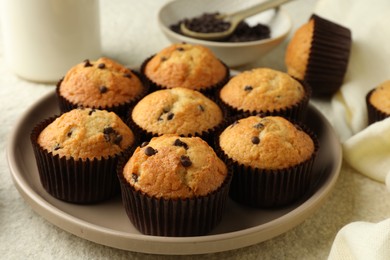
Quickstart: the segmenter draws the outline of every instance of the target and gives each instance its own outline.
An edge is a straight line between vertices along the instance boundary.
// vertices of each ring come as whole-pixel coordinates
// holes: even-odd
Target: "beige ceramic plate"
[[[235,249],[264,241],[281,234],[296,226],[318,209],[334,186],[338,177],[342,159],[341,148],[333,130],[322,114],[310,105],[306,123],[320,136],[320,153],[314,169],[319,178],[317,186],[302,200],[286,208],[274,210],[259,210],[247,208],[230,201],[227,206],[226,214],[218,227],[210,235],[197,237],[167,237],[147,236],[139,233],[128,220],[119,198],[97,205],[85,206],[69,204],[58,200],[50,196],[42,187],[40,183],[33,153],[29,138],[31,129],[38,121],[58,113],[55,94],[53,91],[42,98],[24,114],[17,124],[11,137],[7,150],[7,157],[13,180],[21,195],[36,212],[53,224],[77,236],[100,244],[131,251],[159,254],[201,254]]]

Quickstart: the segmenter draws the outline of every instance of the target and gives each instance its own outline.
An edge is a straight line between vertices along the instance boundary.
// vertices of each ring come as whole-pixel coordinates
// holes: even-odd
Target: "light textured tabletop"
[[[3,51],[0,44],[0,107],[2,123],[0,132],[0,259],[175,259],[179,256],[164,256],[139,253],[115,249],[88,241],[71,234],[55,226],[33,211],[20,195],[12,181],[6,158],[6,150],[9,135],[20,116],[39,98],[53,89],[54,85],[36,84],[19,79],[6,67]],[[335,236],[339,229],[348,223],[359,220],[377,222],[390,216],[390,200],[385,199],[388,195],[385,185],[369,179],[351,169],[347,164],[343,163],[338,181],[333,191],[322,206],[312,215],[296,227],[270,240],[243,248],[230,251],[211,254],[180,257],[182,259],[326,259]],[[157,9],[167,1],[146,0],[142,1],[101,0],[101,24],[104,55],[115,59],[122,63],[137,66],[147,57],[169,44],[158,28],[156,19]],[[284,5],[294,21],[294,30],[308,19],[315,5],[316,0],[298,0]],[[283,58],[287,42],[285,42],[267,56],[241,69],[263,66],[284,70]],[[312,99],[312,103],[332,122],[332,112],[329,101]]]

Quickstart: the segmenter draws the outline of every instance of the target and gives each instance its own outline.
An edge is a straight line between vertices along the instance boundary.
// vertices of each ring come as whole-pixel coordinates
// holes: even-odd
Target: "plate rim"
[[[136,234],[111,229],[87,222],[57,208],[42,197],[30,186],[19,171],[16,159],[12,155],[15,151],[17,142],[16,138],[21,130],[20,128],[29,115],[45,102],[48,102],[55,94],[54,89],[40,98],[23,113],[12,129],[10,135],[6,149],[6,157],[14,184],[21,195],[28,203],[34,211],[51,223],[64,230],[72,234],[87,240],[100,244],[119,249],[143,253],[171,255],[191,255],[221,252],[240,248],[262,242],[282,234],[286,232],[299,224],[312,214],[321,206],[333,189],[339,176],[342,162],[342,153],[341,144],[338,140],[333,148],[339,155],[333,170],[311,196],[295,208],[284,215],[263,224],[240,230],[225,233],[202,236],[188,237],[164,237]],[[335,131],[328,121],[320,111],[309,102],[309,106],[319,116],[330,131],[333,138],[337,139]],[[295,221],[285,221],[290,217]],[[299,210],[304,206],[307,208],[303,211]]]

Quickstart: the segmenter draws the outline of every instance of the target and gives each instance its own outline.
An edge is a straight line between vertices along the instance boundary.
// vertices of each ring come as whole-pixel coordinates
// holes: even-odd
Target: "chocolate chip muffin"
[[[213,90],[221,86],[227,81],[230,74],[229,70],[226,65],[215,56],[210,49],[200,45],[194,45],[183,43],[176,43],[165,48],[150,58],[145,61],[141,67],[141,71],[156,89],[166,89],[180,87],[200,91],[208,95]]]
[[[135,106],[131,113],[131,121],[130,125],[139,131],[144,141],[149,140],[152,136],[156,136],[166,134],[176,134],[186,136],[200,136],[207,140],[211,137],[217,128],[222,125],[224,117],[222,109],[216,103],[199,92],[194,90],[183,88],[174,88],[170,89],[159,90],[149,94],[139,101]]]
[[[231,187],[231,197],[241,203],[256,207],[273,207],[285,205],[294,201],[299,198],[309,190],[312,182],[311,173],[312,166],[318,149],[318,142],[314,134],[282,117],[276,116],[261,117],[257,116],[250,116],[236,121],[229,126],[220,134],[218,143],[220,156],[232,163],[234,175]]]
[[[297,78],[306,82],[310,85],[315,96],[328,96],[334,94],[342,85],[348,64],[352,42],[351,31],[347,28],[336,23],[332,22],[317,15],[312,15],[308,22],[297,29],[288,45],[285,56],[285,63],[289,74]]]
[[[58,116],[47,119],[38,124],[31,133],[31,138],[42,185],[50,194],[59,199],[70,202],[79,203],[91,203],[100,201],[110,198],[119,192],[118,180],[115,173],[118,159],[135,144],[135,139],[132,131],[115,113],[106,111],[86,108],[87,109],[75,109]]]
[[[204,235],[220,222],[228,194],[228,189],[230,181],[230,175],[225,164],[208,144],[199,137],[181,137],[177,135],[165,135],[152,138],[150,142],[146,142],[137,148],[129,160],[124,160],[122,165],[118,166],[118,174],[121,184],[123,202],[127,213],[132,223],[143,233],[151,235],[172,236],[183,236]]]
[[[368,123],[371,124],[384,119],[390,116],[390,80],[382,83],[368,92],[366,96],[366,102],[368,114]]]
[[[248,113],[254,115],[260,113],[266,115],[278,115],[288,117],[294,119],[300,119],[305,113],[311,93],[310,88],[306,85],[287,74],[279,71],[268,68],[255,68],[255,69],[244,71],[231,78],[227,84],[223,86],[219,93],[219,97],[224,104],[229,107],[233,115]]]
[[[61,111],[65,112],[78,107],[85,107],[101,109],[115,112],[120,116],[124,116],[129,108],[133,104],[146,94],[148,87],[140,73],[132,70],[108,58],[103,57],[95,61],[91,61],[87,60],[74,66],[68,71],[63,79],[61,79],[57,85],[57,95],[59,99]]]

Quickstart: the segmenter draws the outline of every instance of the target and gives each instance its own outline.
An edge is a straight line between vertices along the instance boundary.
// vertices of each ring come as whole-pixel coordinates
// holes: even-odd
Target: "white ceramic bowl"
[[[215,42],[196,39],[175,33],[170,29],[170,25],[174,24],[185,18],[192,18],[200,15],[204,13],[218,12],[223,13],[230,13],[253,5],[259,2],[258,0],[232,1],[221,1],[199,0],[194,1],[182,0],[175,0],[168,3],[161,8],[158,13],[158,22],[162,31],[168,39],[173,43],[180,42],[184,42],[192,44],[199,44],[208,47],[214,52],[216,56],[224,62],[230,67],[236,67],[250,63],[259,59],[278,45],[287,37],[292,27],[292,22],[290,16],[282,7],[276,13],[275,9],[265,11],[251,17],[246,20],[248,24],[253,25],[259,23],[266,24],[270,27],[271,33],[271,38],[256,41],[232,43],[224,42]]]

